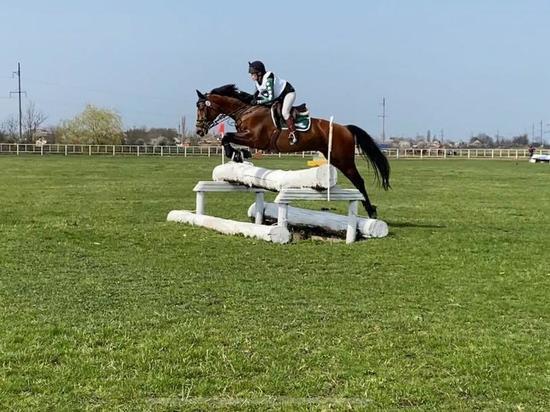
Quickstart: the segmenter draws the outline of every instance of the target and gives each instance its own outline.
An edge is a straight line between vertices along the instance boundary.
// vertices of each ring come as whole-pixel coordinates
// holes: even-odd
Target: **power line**
[[[127,97],[132,97],[146,99],[152,99],[161,100],[169,102],[179,101],[177,96],[171,97],[167,97],[147,95],[131,92],[123,90],[103,89],[99,89],[91,88],[74,83],[72,84],[65,82],[61,83],[41,80],[36,78],[30,77],[26,77],[26,83],[36,83],[48,86],[57,87],[62,87],[65,89],[69,89],[76,90],[80,92],[85,92],[90,93],[101,94],[111,96],[115,95],[117,96],[121,95]]]

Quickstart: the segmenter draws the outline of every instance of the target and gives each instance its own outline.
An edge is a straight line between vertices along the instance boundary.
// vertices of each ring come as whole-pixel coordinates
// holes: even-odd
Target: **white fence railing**
[[[221,156],[222,152],[222,146],[218,145],[206,146],[154,146],[132,145],[90,145],[68,144],[48,144],[40,146],[32,144],[0,143],[0,155],[24,155],[28,154],[41,155],[80,155],[89,156],[96,155],[119,156],[123,155],[138,156],[180,156],[184,157],[193,156]],[[284,154],[290,156],[299,156],[303,157],[316,155],[317,152],[308,151]],[[267,156],[281,156],[281,154],[264,154]]]
[[[0,143],[0,155],[25,155],[29,154],[40,155],[82,155],[89,156],[96,155],[119,156],[123,155],[138,156],[180,156],[184,157],[193,156],[221,156],[222,147],[218,145],[206,146],[153,146],[131,145],[89,145],[67,144],[48,144],[40,146],[33,144]],[[528,149],[400,149],[382,149],[389,158],[398,159],[450,159],[454,158],[471,159],[524,159],[529,157]],[[309,151],[292,153],[276,154],[264,153],[264,156],[292,156],[309,157],[318,153]],[[536,154],[550,154],[550,149],[537,149]]]
[[[434,149],[393,149],[385,149],[384,151],[388,157],[397,159],[404,158],[416,158],[420,159],[427,158],[439,158],[443,159],[452,158],[475,159],[525,159],[529,157],[529,152],[527,148],[509,149],[502,149],[498,148],[492,149],[452,149],[448,148]],[[539,154],[550,154],[550,149],[539,149],[534,153]]]

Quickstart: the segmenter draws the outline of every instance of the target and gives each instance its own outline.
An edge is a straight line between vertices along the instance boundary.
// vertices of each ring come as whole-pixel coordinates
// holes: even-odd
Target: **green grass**
[[[549,166],[521,161],[393,161],[392,192],[375,189],[366,167],[362,169],[381,218],[389,223],[390,236],[349,245],[308,239],[280,246],[246,238],[226,236],[200,228],[164,222],[171,209],[194,209],[194,182],[208,179],[217,159],[168,158],[8,157],[0,157],[0,409],[73,410],[229,410],[392,409],[401,408],[445,410],[548,410],[550,406],[550,337]],[[207,194],[207,213],[244,220],[253,195]],[[272,168],[303,168],[306,159],[266,159],[255,164]],[[346,205],[332,202],[329,206],[343,212]]]

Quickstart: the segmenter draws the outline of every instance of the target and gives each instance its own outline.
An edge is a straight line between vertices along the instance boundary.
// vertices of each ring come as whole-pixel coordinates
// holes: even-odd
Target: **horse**
[[[228,117],[234,120],[237,132],[225,133],[221,141],[227,155],[235,161],[242,161],[242,154],[235,151],[231,143],[261,150],[285,153],[307,151],[319,151],[327,158],[328,152],[330,122],[324,119],[312,118],[309,131],[297,132],[298,142],[292,145],[288,138],[289,130],[282,130],[274,125],[270,107],[259,105],[252,105],[253,95],[242,91],[231,83],[214,89],[207,93],[202,93],[198,90],[196,133],[202,137],[214,126]],[[377,208],[370,202],[362,176],[358,172],[355,161],[355,150],[356,144],[366,161],[372,165],[375,177],[385,190],[390,189],[390,166],[387,159],[371,136],[367,132],[355,125],[341,125],[334,122],[331,155],[331,164],[341,171],[361,193],[365,199],[362,203],[370,218],[377,218]]]

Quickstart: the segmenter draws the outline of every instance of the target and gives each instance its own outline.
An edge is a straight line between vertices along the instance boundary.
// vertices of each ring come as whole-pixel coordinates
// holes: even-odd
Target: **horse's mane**
[[[211,90],[209,94],[214,94],[222,96],[230,97],[235,98],[246,104],[250,104],[253,98],[253,95],[238,89],[235,84],[228,84],[216,88]]]

